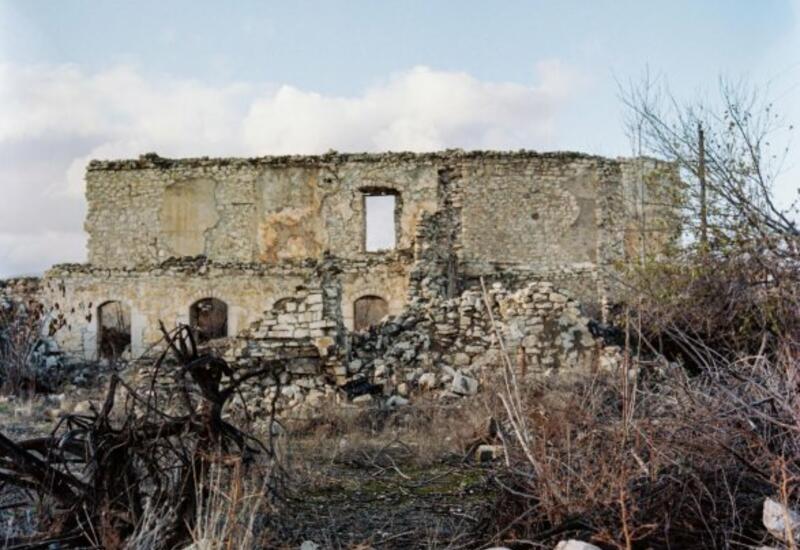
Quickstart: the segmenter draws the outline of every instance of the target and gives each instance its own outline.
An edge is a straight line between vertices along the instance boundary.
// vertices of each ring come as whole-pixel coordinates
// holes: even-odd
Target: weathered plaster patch
[[[206,253],[206,232],[217,224],[220,218],[217,212],[217,204],[215,194],[216,182],[208,179],[191,179],[171,184],[165,188],[159,216],[161,239],[175,257],[201,255]]]

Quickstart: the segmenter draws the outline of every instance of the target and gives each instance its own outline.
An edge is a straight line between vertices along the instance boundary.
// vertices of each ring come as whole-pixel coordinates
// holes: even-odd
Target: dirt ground
[[[493,504],[496,489],[491,462],[478,464],[469,451],[486,424],[479,407],[466,407],[462,404],[446,406],[424,402],[394,411],[347,409],[329,411],[322,419],[292,433],[285,441],[285,462],[288,466],[291,490],[288,498],[274,516],[271,529],[275,541],[295,546],[309,539],[323,548],[471,548],[485,540],[481,523]]]
[[[272,531],[277,542],[298,544],[309,539],[325,548],[458,548],[474,546],[480,528],[481,518],[491,506],[493,493],[489,469],[466,463],[460,455],[444,456],[433,462],[422,465],[417,460],[413,450],[399,441],[379,448],[361,449],[355,453],[344,453],[333,460],[308,460],[307,466],[314,471],[295,487],[290,498],[274,518]]]

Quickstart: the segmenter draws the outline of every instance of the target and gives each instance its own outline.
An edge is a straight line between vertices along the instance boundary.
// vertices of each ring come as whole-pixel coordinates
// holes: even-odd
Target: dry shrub
[[[35,390],[37,385],[38,371],[34,356],[36,348],[40,341],[42,316],[40,307],[26,307],[14,302],[8,302],[0,305],[0,388],[5,393],[17,394],[30,393]]]
[[[499,476],[505,488],[497,505],[495,527],[499,541],[526,539],[544,543],[575,536],[611,548],[726,548],[743,544],[758,544],[766,536],[759,518],[764,497],[777,496],[790,506],[800,501],[800,413],[798,409],[796,355],[785,349],[778,360],[771,361],[760,355],[715,365],[693,378],[684,369],[655,364],[638,364],[639,380],[628,375],[596,377],[566,388],[548,384],[524,391],[511,380],[504,397],[512,430],[508,441],[509,465]]]
[[[774,360],[783,341],[800,333],[800,316],[798,312],[800,281],[797,262],[782,261],[766,250],[741,245],[733,248],[706,254],[687,253],[648,263],[645,267],[631,266],[626,273],[625,280],[631,290],[626,300],[627,307],[618,309],[615,321],[620,327],[628,324],[631,329],[631,343],[645,353],[664,355],[670,360],[677,360],[695,371],[721,359],[733,360],[743,355],[765,354]]]

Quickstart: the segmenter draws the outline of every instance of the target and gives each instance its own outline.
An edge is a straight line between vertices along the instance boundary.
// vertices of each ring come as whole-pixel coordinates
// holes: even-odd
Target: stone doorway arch
[[[388,303],[384,298],[376,295],[365,295],[354,301],[353,308],[353,327],[355,331],[361,331],[379,323],[388,313],[389,308]]]
[[[98,356],[102,359],[114,359],[120,357],[126,350],[130,349],[131,341],[131,316],[129,307],[119,301],[113,300],[102,303],[97,309],[98,327]]]

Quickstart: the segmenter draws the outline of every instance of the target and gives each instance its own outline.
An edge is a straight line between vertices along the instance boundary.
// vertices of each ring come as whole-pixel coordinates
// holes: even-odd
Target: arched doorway
[[[380,322],[388,313],[388,302],[379,296],[371,295],[359,297],[354,303],[354,318],[353,326],[355,331],[359,331],[364,330]]]
[[[130,309],[120,301],[108,301],[98,306],[98,354],[99,358],[113,359],[119,357],[131,345],[131,330]]]
[[[227,335],[227,304],[221,300],[214,298],[205,298],[195,302],[190,308],[190,325],[195,329],[199,342],[205,342],[212,339],[226,337]]]

